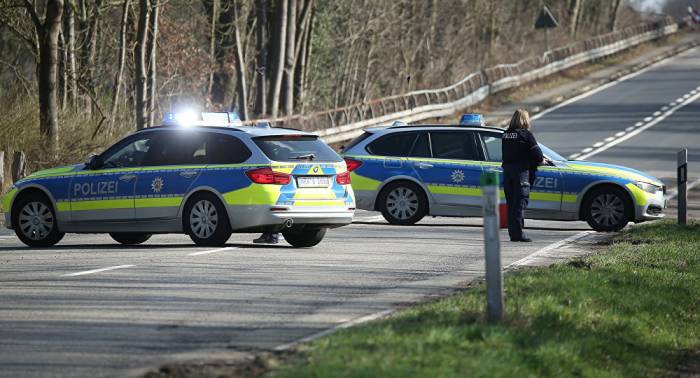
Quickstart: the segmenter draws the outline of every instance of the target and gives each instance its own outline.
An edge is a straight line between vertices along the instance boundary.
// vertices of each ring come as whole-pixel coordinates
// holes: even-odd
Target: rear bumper
[[[332,228],[344,226],[352,223],[354,212],[354,208],[346,207],[315,207],[303,208],[291,206],[272,206],[268,205],[248,206],[241,206],[229,205],[229,217],[232,228],[234,231],[239,231],[264,228],[274,230],[280,230],[291,224],[296,226],[303,225],[319,227]]]

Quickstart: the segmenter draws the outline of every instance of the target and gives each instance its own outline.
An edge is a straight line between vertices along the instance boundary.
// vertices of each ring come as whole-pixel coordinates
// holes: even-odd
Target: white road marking
[[[592,146],[596,148],[601,146],[604,145],[604,142],[598,142],[594,144],[594,145]]]
[[[579,156],[580,156],[580,153],[577,153],[573,154],[569,156],[569,160],[573,160]]]
[[[635,127],[633,126],[631,126],[627,128],[624,130],[627,132],[634,130]]]
[[[654,118],[652,117],[645,117],[644,120],[644,122],[649,122]]]
[[[541,256],[546,255],[550,251],[558,249],[567,244],[571,243],[589,235],[595,233],[595,231],[583,231],[560,241],[551,244],[525,257],[510,264],[503,269],[506,270],[510,268],[524,265],[528,265],[531,261]]]
[[[669,106],[664,106],[660,109],[663,111],[665,111],[669,109]],[[639,122],[640,125],[644,123]]]
[[[667,193],[665,197],[666,200],[670,200],[674,198],[678,195],[678,190],[676,187],[675,189]],[[686,189],[688,191],[700,185],[700,179],[699,179],[687,184]]]
[[[223,247],[225,248],[221,248],[210,250],[202,251],[190,253],[186,256],[197,256],[215,253],[225,251],[237,249],[236,247]]]
[[[693,94],[697,93],[698,90],[696,89],[692,89],[690,93]]]
[[[617,133],[616,132],[615,137],[620,137],[624,135],[625,135],[626,132],[624,131],[622,131]]]
[[[683,97],[683,99],[686,99],[690,97],[692,95],[690,94],[685,94]]]
[[[115,266],[97,269],[67,274],[61,275],[64,277],[70,277],[86,275],[97,273],[114,270],[119,269],[134,267],[136,265],[118,265],[120,266]]]
[[[669,105],[672,107],[676,105],[678,103],[674,102],[671,102]]]
[[[582,150],[583,153],[587,153],[593,150],[593,148],[589,148],[591,147],[587,148],[584,148],[586,149]]]
[[[655,117],[659,117],[657,116],[661,115],[661,111],[657,111],[653,113],[654,118]]]
[[[384,217],[380,215],[379,216],[363,217],[358,217],[353,219],[353,222],[375,222],[384,220]]]
[[[690,97],[683,102],[670,109],[652,121],[630,133],[590,152],[583,150],[584,154],[578,157],[577,160],[584,160],[607,150],[614,146],[623,142],[635,136],[656,125],[677,111],[700,98],[700,92]]]
[[[605,139],[605,142],[609,142],[615,139],[614,137],[609,137]]]
[[[625,81],[640,75],[652,69],[667,63],[671,60],[690,53],[698,49],[698,47],[694,47],[683,52],[682,53],[667,57],[640,70],[629,74],[610,82],[562,102],[531,117],[532,121],[538,119],[551,112],[604,90]]]

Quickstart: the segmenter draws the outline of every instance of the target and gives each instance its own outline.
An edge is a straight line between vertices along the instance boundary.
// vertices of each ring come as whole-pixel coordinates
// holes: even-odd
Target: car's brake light
[[[345,161],[347,166],[348,171],[351,172],[359,168],[363,163],[362,161],[357,160],[349,158],[344,158]]]
[[[278,172],[274,172],[271,168],[260,168],[247,171],[246,174],[252,182],[259,184],[285,185],[289,184],[291,180],[291,176],[288,174]]]
[[[348,172],[344,172],[337,175],[336,176],[336,182],[341,185],[349,185],[351,182],[350,173]]]

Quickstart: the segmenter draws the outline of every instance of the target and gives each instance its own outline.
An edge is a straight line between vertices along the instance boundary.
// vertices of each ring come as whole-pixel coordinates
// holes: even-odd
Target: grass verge
[[[666,222],[635,227],[619,236],[601,253],[548,268],[530,269],[505,277],[507,319],[501,325],[488,325],[483,320],[485,297],[483,286],[436,302],[415,307],[384,320],[344,330],[301,347],[296,355],[272,374],[281,377],[320,377],[489,376],[635,376],[664,375],[691,353],[700,349],[700,252],[700,222],[683,227]]]

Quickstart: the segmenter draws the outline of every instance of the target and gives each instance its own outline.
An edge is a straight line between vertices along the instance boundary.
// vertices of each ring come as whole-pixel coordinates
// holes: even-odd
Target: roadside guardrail
[[[443,88],[413,91],[403,94],[386,97],[335,109],[307,114],[294,115],[271,120],[276,125],[316,132],[328,143],[336,143],[349,140],[361,134],[363,128],[386,125],[398,120],[409,122],[417,122],[422,120],[450,115],[482,101],[490,95],[525,84],[583,63],[606,57],[648,41],[654,40],[678,31],[678,26],[670,17],[660,21],[647,23],[570,44],[547,52],[541,56],[528,58],[513,64],[502,64],[469,74],[458,82]],[[254,124],[258,120],[248,120],[245,124]]]

